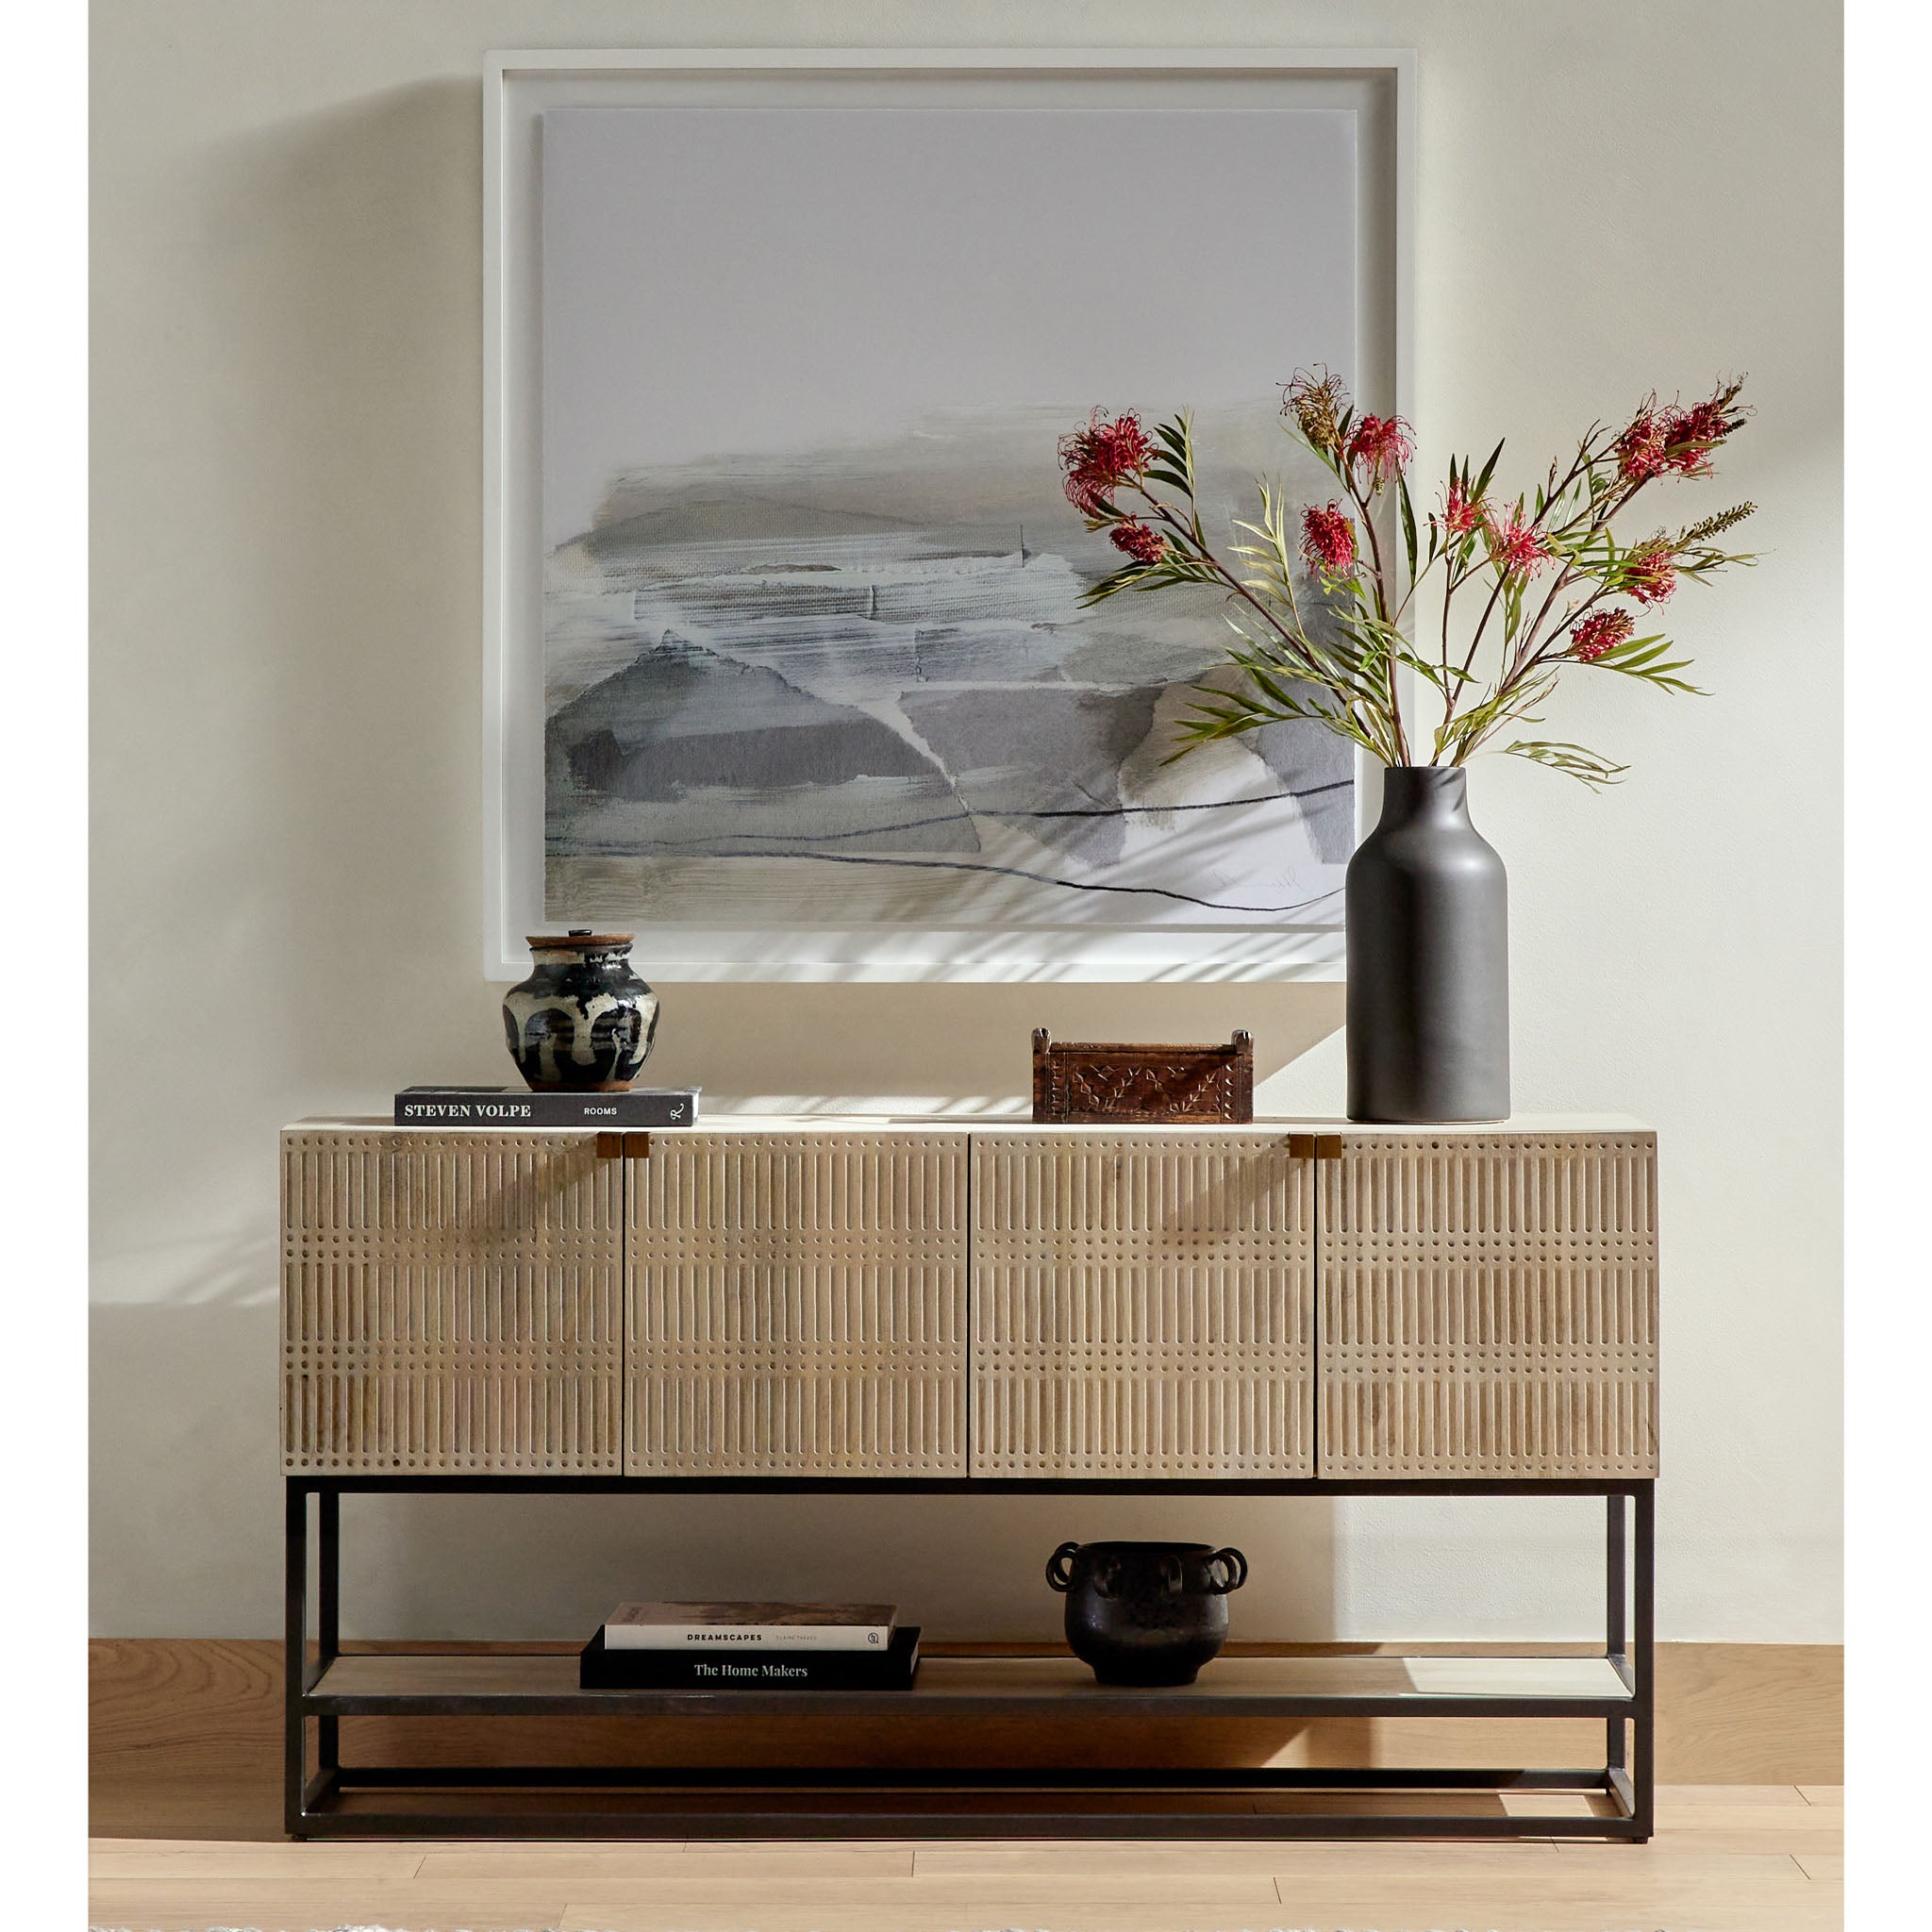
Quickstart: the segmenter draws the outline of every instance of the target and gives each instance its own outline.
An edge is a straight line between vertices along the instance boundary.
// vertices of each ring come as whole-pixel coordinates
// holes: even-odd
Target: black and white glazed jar
[[[614,1091],[629,1089],[649,1053],[659,1013],[658,996],[632,970],[629,959],[632,934],[598,934],[586,927],[561,935],[534,935],[527,939],[536,964],[530,975],[505,995],[503,1010],[508,1050],[529,1087],[536,1091]]]

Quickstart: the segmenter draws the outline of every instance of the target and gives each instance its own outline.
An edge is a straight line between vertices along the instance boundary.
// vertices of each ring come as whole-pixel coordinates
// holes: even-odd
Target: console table
[[[1585,1836],[1641,1840],[1652,1833],[1654,1482],[1657,1461],[1656,1136],[1634,1121],[1574,1117],[1427,1129],[1309,1121],[1124,1128],[952,1119],[730,1118],[653,1134],[403,1128],[358,1119],[304,1122],[283,1132],[282,1452],[287,1501],[286,1829],[304,1836]],[[572,1655],[343,1655],[339,1631],[340,1501],[346,1492],[1091,1492],[1232,1495],[1581,1495],[1605,1501],[1605,1647],[1594,1657],[1222,1657],[1184,1690],[1107,1689],[1071,1657],[927,1657],[908,1692],[579,1691]],[[916,1713],[1036,1717],[1591,1717],[1604,1723],[1604,1762],[1581,1769],[908,1770],[473,1769],[341,1763],[340,1720],[358,1715],[824,1716]],[[1601,1813],[1385,1811],[1377,1792],[1595,1792]],[[1356,1810],[1293,1808],[1308,1790],[1363,1792]]]

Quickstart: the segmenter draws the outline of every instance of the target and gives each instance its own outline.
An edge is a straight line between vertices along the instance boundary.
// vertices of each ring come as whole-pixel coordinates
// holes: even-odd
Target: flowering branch
[[[1441,504],[1419,528],[1407,483],[1415,440],[1406,421],[1355,410],[1340,381],[1324,371],[1286,384],[1282,408],[1291,434],[1334,475],[1341,493],[1303,508],[1296,538],[1280,488],[1259,482],[1259,522],[1238,522],[1224,558],[1209,544],[1199,510],[1191,425],[1185,413],[1147,432],[1136,414],[1094,415],[1058,445],[1066,494],[1092,530],[1104,530],[1126,561],[1086,591],[1085,603],[1186,583],[1215,588],[1230,606],[1232,684],[1199,682],[1173,760],[1201,744],[1286,719],[1314,719],[1391,765],[1414,761],[1398,674],[1406,667],[1435,691],[1441,706],[1427,761],[1462,766],[1509,724],[1528,722],[1571,664],[1614,671],[1671,691],[1693,692],[1662,634],[1637,635],[1638,617],[1619,597],[1646,611],[1666,603],[1677,586],[1755,559],[1712,542],[1754,510],[1748,502],[1675,531],[1620,543],[1611,524],[1645,488],[1666,476],[1707,477],[1713,454],[1748,418],[1735,380],[1688,408],[1647,398],[1619,430],[1592,425],[1565,470],[1553,462],[1542,486],[1507,503],[1490,493],[1503,442],[1474,475],[1467,458],[1452,460]],[[1572,743],[1518,740],[1497,747],[1601,785],[1626,770]],[[1406,630],[1424,583],[1441,573],[1441,627],[1435,654],[1420,656]],[[1377,504],[1392,491],[1406,573],[1397,585],[1377,527]],[[1458,661],[1454,645],[1456,599],[1472,582],[1486,591]],[[1496,669],[1485,684],[1474,668],[1493,621],[1501,626]],[[1317,591],[1324,624],[1304,622],[1296,577]]]

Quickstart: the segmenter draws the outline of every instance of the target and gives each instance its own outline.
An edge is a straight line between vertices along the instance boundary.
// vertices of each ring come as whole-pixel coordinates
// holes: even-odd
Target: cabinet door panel
[[[976,1475],[1142,1478],[1312,1474],[1312,1163],[1277,1132],[1166,1133],[1157,1128],[1124,1133],[982,1132],[974,1142],[974,1472]]]
[[[622,1162],[597,1157],[593,1136],[392,1133],[353,1129],[296,1129],[282,1138],[283,1454],[288,1472],[355,1472],[615,1474],[620,1469]]]
[[[905,1134],[704,1134],[653,1136],[649,1155],[630,1158],[626,1468],[633,1474],[960,1475],[965,1473],[965,1136]]]
[[[1656,1140],[1650,1134],[1416,1135],[1346,1135],[1320,1162],[1321,1474],[1330,1477],[1648,1477],[1657,1472]]]

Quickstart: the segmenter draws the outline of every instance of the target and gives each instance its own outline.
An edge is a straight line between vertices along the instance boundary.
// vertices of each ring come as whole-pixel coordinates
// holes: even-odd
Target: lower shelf
[[[1192,1716],[1620,1716],[1632,1709],[1632,1692],[1616,1661],[1605,1657],[1377,1656],[1340,1657],[1222,1657],[1208,1665],[1194,1684],[1167,1690],[1100,1686],[1086,1666],[1071,1657],[927,1657],[909,1690],[865,1691],[766,1690],[583,1690],[574,1654],[389,1654],[339,1657],[329,1662],[302,1702],[309,1715],[464,1715],[802,1716],[896,1714],[1141,1717],[1182,1710]]]
[[[877,1837],[1185,1838],[1556,1837],[1640,1840],[1649,1835],[1617,1744],[1605,1769],[1137,1768],[1124,1721],[1121,1755],[1063,1768],[665,1767],[333,1765],[309,1779],[288,1826],[296,1836],[695,1838]],[[1606,1656],[1222,1656],[1187,1688],[1104,1687],[1072,1656],[934,1656],[924,1659],[912,1689],[893,1691],[735,1690],[581,1690],[574,1652],[389,1652],[331,1657],[296,1705],[331,1737],[342,1718],[817,1718],[893,1716],[910,1722],[1005,1716],[1078,1735],[1075,1719],[1404,1717],[1601,1718],[1614,1741],[1640,1714],[1624,1660]]]

